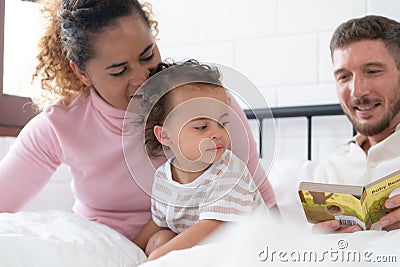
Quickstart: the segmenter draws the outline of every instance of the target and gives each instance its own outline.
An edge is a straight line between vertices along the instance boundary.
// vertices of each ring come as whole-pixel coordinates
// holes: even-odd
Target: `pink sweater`
[[[58,166],[63,163],[69,166],[73,175],[72,188],[76,199],[73,208],[74,212],[89,219],[105,224],[131,239],[135,237],[144,225],[150,218],[150,196],[140,188],[132,177],[126,164],[123,151],[121,134],[125,111],[114,108],[104,101],[93,90],[89,93],[80,95],[67,108],[60,104],[51,105],[47,107],[27,124],[20,133],[10,151],[0,163],[0,212],[14,212],[19,209],[44,187]],[[135,137],[138,142],[133,142],[129,150],[140,168],[140,174],[152,184],[155,169],[146,165],[147,156],[143,148],[143,130],[138,123]],[[251,139],[249,144],[251,149],[248,166],[251,173],[255,176],[256,180],[265,178],[265,171],[257,167],[259,163],[257,154],[255,141]],[[275,198],[269,183],[266,178],[259,186],[260,191],[268,206],[275,205]],[[233,152],[246,161],[248,156],[241,157],[242,152],[233,146]],[[161,165],[165,160],[161,158],[152,162],[155,168]],[[241,111],[236,101],[232,101],[233,110]],[[240,112],[242,120],[246,121],[244,113]],[[232,141],[236,138],[233,132]],[[248,128],[248,136],[252,136]]]

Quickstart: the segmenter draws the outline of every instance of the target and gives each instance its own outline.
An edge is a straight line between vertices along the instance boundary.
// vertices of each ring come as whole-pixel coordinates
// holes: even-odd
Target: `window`
[[[32,35],[27,35],[28,31],[21,31],[16,27],[20,25],[26,28],[32,25],[29,17],[27,20],[26,13],[28,10],[20,7],[28,5],[37,5],[37,4],[20,0],[0,0],[0,136],[15,136],[19,131],[34,115],[34,111],[30,104],[32,100],[28,97],[24,97],[20,95],[25,95],[16,84],[21,84],[21,80],[26,84],[30,84],[30,79],[32,72],[27,76],[27,66],[32,66],[32,58],[24,57],[29,48],[35,47],[36,41],[32,46],[32,42],[26,42],[26,40],[16,41],[13,39],[7,43],[6,36],[25,38]],[[13,6],[17,8],[17,12],[13,14],[8,12],[14,10],[11,6],[16,4],[20,6]],[[7,68],[6,61],[14,64]],[[11,18],[15,20],[18,19],[19,23],[12,23]],[[10,52],[9,49],[15,49]]]

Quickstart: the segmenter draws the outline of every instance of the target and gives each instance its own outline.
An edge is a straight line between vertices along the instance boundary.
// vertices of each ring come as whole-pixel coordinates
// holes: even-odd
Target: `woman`
[[[40,42],[39,63],[34,76],[40,77],[43,90],[43,101],[37,103],[43,110],[24,127],[11,150],[0,163],[0,212],[16,212],[45,185],[59,164],[63,163],[69,166],[73,175],[72,187],[76,200],[73,208],[74,212],[89,219],[105,224],[132,240],[150,218],[150,198],[134,180],[125,162],[122,143],[122,130],[125,111],[132,96],[139,87],[152,73],[162,60],[153,34],[156,30],[157,23],[151,19],[151,12],[135,0],[61,0],[48,2],[47,8],[50,24]],[[251,138],[249,142],[251,148],[248,165],[250,172],[260,180],[259,189],[268,206],[275,206],[275,201],[271,187],[259,165],[255,142]],[[129,150],[139,164],[148,157],[143,149],[142,128],[137,127],[137,141]],[[251,135],[245,117],[238,104],[232,98],[231,105],[240,115],[246,126],[249,138]],[[154,168],[143,167],[139,172],[143,177],[154,178]],[[156,167],[160,166],[166,159],[157,159],[151,163]]]

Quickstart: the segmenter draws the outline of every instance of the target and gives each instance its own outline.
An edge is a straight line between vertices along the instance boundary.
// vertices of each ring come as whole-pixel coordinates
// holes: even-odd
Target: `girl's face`
[[[79,71],[78,75],[86,85],[94,87],[99,95],[107,102],[113,106],[122,110],[126,110],[132,96],[145,80],[149,78],[150,73],[156,68],[161,59],[159,51],[151,31],[143,21],[132,15],[133,16],[120,17],[113,26],[107,28],[93,40],[93,45],[95,54],[93,58],[87,63],[85,72]]]
[[[230,139],[227,129],[228,123],[228,98],[224,88],[203,88],[210,85],[200,85],[200,88],[184,88],[188,85],[176,89],[172,92],[171,99],[173,109],[164,123],[164,127],[170,139],[168,145],[175,156],[177,167],[184,171],[193,172],[202,171],[214,162],[218,160],[229,145]]]

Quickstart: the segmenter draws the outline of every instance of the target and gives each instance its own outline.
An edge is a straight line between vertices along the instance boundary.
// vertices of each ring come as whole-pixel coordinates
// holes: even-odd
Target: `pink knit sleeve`
[[[267,178],[266,174],[259,160],[257,148],[257,144],[252,134],[247,118],[242,109],[232,94],[230,97],[230,107],[233,113],[231,117],[230,126],[230,131],[232,147],[232,152],[242,160],[247,163],[247,167],[252,175],[255,182],[258,186],[258,188],[267,206],[270,207],[276,205],[275,197],[270,183]]]
[[[57,167],[60,163],[58,159],[60,152],[60,148],[56,144],[56,137],[52,131],[50,126],[47,121],[40,113],[25,126],[6,155],[0,162],[0,212],[13,212],[17,211],[44,187]]]

